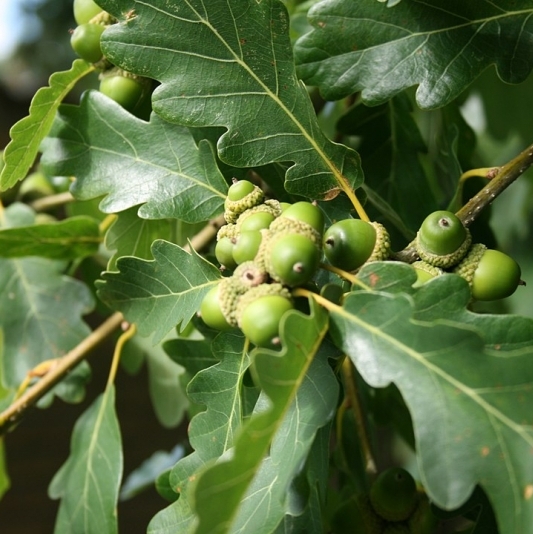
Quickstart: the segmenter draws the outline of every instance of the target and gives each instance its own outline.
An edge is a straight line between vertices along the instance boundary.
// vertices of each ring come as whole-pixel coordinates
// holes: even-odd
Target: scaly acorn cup
[[[382,224],[375,222],[367,222],[360,219],[344,219],[333,224],[326,230],[323,240],[323,250],[328,261],[335,267],[351,272],[356,271],[365,263],[371,261],[381,261],[387,259],[390,253],[391,245],[390,237],[387,230]]]
[[[430,280],[445,273],[445,271],[426,262],[422,260],[418,260],[411,264],[415,270],[417,275],[417,280],[412,286],[416,288],[421,286]]]
[[[239,215],[236,223],[237,231],[259,230],[268,228],[273,221],[275,219],[281,215],[281,206],[278,200],[270,199],[263,203],[248,209]]]
[[[229,187],[224,206],[225,207],[224,218],[229,223],[235,223],[241,214],[247,210],[262,203],[264,199],[264,193],[262,189],[247,180],[234,180],[233,184]]]
[[[304,223],[310,226],[320,235],[322,235],[324,228],[324,215],[321,209],[316,205],[312,203],[304,201],[300,201],[290,205],[282,213],[282,217],[292,220]]]
[[[222,279],[219,285],[219,301],[221,310],[225,318],[229,325],[234,326],[238,326],[237,315],[237,307],[240,298],[252,288],[265,283],[268,278],[268,274],[256,265],[255,262],[249,261],[242,264],[235,268],[233,275]]]
[[[415,510],[418,500],[418,495],[415,481],[409,472],[402,468],[398,467],[393,467],[381,472],[371,486],[369,494],[371,503],[377,514],[387,521],[404,521],[408,519]]]
[[[416,237],[415,244],[417,252],[421,259],[437,267],[448,269],[458,264],[466,255],[470,247],[472,240],[470,232],[462,223],[460,219],[452,212],[443,210],[430,213],[422,223]]]
[[[517,262],[506,254],[496,250],[488,249],[484,244],[474,244],[465,258],[456,267],[453,272],[464,278],[470,285],[473,299],[483,301],[498,300],[512,295],[521,283],[521,269]]]

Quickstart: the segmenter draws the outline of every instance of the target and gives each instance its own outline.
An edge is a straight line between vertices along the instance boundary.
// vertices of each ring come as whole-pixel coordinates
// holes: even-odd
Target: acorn
[[[445,273],[443,269],[430,264],[422,260],[418,260],[411,264],[415,270],[417,275],[417,280],[412,287],[417,288],[421,286],[430,280]]]
[[[264,199],[264,193],[262,189],[247,180],[234,180],[233,184],[229,187],[224,206],[225,207],[224,218],[229,223],[235,223],[241,214],[247,210],[262,203]]]
[[[381,472],[373,483],[370,489],[370,501],[376,513],[386,520],[395,522],[404,521],[409,518],[414,511],[418,501],[416,482],[410,473],[401,467],[393,467]]]
[[[390,237],[385,227],[381,223],[364,221],[360,219],[344,219],[333,224],[326,230],[323,240],[323,248],[325,256],[333,266],[346,271],[355,271],[365,263],[371,261],[381,261],[388,258],[391,246]]]
[[[489,301],[505,298],[513,294],[519,285],[523,285],[520,266],[515,260],[506,254],[497,250],[489,249],[484,244],[474,244],[468,254],[455,268],[453,272],[464,278],[469,283],[473,299],[481,301]]]
[[[459,263],[467,253],[470,247],[472,241],[470,231],[463,225],[461,221],[453,212],[441,210],[430,213],[422,223],[416,237],[415,244],[417,252],[421,259],[434,266],[446,269],[450,268]]]

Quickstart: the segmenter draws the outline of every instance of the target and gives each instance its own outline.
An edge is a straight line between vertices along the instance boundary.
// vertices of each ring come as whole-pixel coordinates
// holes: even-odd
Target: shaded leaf
[[[153,346],[148,339],[137,335],[130,340],[144,355],[148,372],[148,384],[150,396],[155,413],[161,425],[168,428],[177,426],[183,419],[188,402],[182,387],[180,378],[185,371],[183,367],[170,359],[163,349],[161,343]]]
[[[264,457],[268,450],[303,383],[313,360],[327,331],[327,313],[312,304],[312,315],[308,316],[294,311],[288,312],[281,321],[280,330],[283,346],[282,352],[276,352],[258,349],[255,353],[254,372],[257,382],[269,399],[268,407],[250,418],[243,427],[236,440],[234,450],[230,457],[219,462],[202,473],[194,489],[195,507],[199,515],[199,523],[195,532],[200,533],[226,532],[230,530],[238,514],[241,501],[261,466]],[[315,394],[321,397],[321,390]]]
[[[11,484],[9,476],[7,471],[7,467],[5,455],[5,449],[3,436],[0,440],[0,500],[9,488]]]
[[[38,90],[32,99],[29,115],[15,124],[10,131],[11,141],[5,149],[4,154],[5,165],[0,175],[0,191],[8,189],[24,178],[33,164],[41,143],[48,133],[54,119],[57,109],[65,97],[79,80],[88,74],[94,71],[94,66],[80,59],[75,59],[70,70],[55,73],[50,77],[49,86]]]
[[[117,262],[118,272],[106,272],[102,274],[103,281],[96,282],[100,299],[114,309],[122,312],[129,322],[136,323],[139,334],[146,337],[153,334],[153,344],[161,341],[168,332],[178,325],[185,326],[199,309],[203,297],[221,278],[218,268],[194,252],[189,253],[180,247],[162,240],[156,240],[152,246],[153,262],[130,257],[120,258]]]
[[[171,468],[179,459],[183,457],[185,450],[182,445],[177,445],[170,452],[156,451],[137,468],[128,475],[121,488],[120,493],[120,500],[122,501],[130,499],[155,483],[159,476],[165,471]]]
[[[96,253],[101,242],[98,222],[88,217],[73,217],[66,220],[44,224],[4,229],[0,230],[0,257],[9,258],[31,256],[38,256],[58,260],[69,260],[86,257]]]
[[[412,116],[412,108],[408,95],[400,94],[381,106],[370,108],[360,103],[354,107],[338,121],[337,127],[343,134],[360,136],[361,140],[358,150],[362,158],[365,181],[365,190],[372,189],[371,194],[377,195],[392,207],[412,233],[416,232],[426,215],[439,207],[431,189],[419,156],[427,151],[426,147],[417,125]]]
[[[138,119],[98,91],[88,91],[82,95],[80,106],[62,105],[51,132],[43,145],[42,169],[53,175],[72,175],[77,178],[70,190],[77,199],[85,200],[105,195],[99,206],[104,213],[114,213],[142,204],[138,211],[141,218],[160,219],[170,217],[192,222],[205,221],[222,211],[227,185],[216,164],[212,148],[206,140],[197,146],[189,130],[169,123],[152,114],[150,123]]]
[[[370,105],[380,104],[410,86],[417,85],[417,101],[420,107],[427,109],[443,106],[458,96],[483,70],[494,64],[501,79],[509,84],[523,82],[530,73],[533,62],[531,42],[533,0],[523,0],[518,7],[514,0],[469,3],[458,0],[448,1],[445,6],[438,0],[402,2],[392,10],[377,2],[342,0],[327,0],[314,5],[308,15],[314,30],[301,38],[296,44],[295,49],[299,75],[309,84],[319,86],[326,99],[335,100],[360,91],[364,101]]]
[[[116,219],[106,234],[105,240],[105,244],[108,249],[114,251],[113,256],[109,262],[107,269],[111,271],[115,270],[117,259],[124,256],[134,256],[141,259],[152,259],[151,248],[152,243],[157,239],[163,239],[171,241],[175,221],[164,219],[153,220],[140,218],[137,214],[138,207],[134,207],[119,213]]]
[[[215,365],[198,372],[190,382],[187,391],[191,401],[205,406],[206,410],[198,414],[191,420],[189,428],[189,441],[195,451],[178,462],[170,473],[170,486],[181,495],[178,500],[155,516],[149,526],[149,532],[173,532],[189,531],[194,521],[189,484],[197,476],[197,472],[209,462],[220,457],[233,446],[235,435],[242,425],[243,410],[241,392],[243,376],[250,363],[248,355],[244,350],[244,338],[241,334],[231,333],[222,333],[214,339],[212,346],[213,355],[220,361]]]
[[[276,0],[258,2],[213,0],[207,3],[196,0],[173,5],[152,1],[134,4],[135,16],[108,28],[101,37],[104,54],[115,64],[161,82],[152,97],[154,111],[169,121],[189,126],[222,126],[228,130],[219,140],[217,147],[220,158],[228,164],[238,167],[253,167],[275,162],[295,162],[286,175],[287,191],[315,199],[334,196],[342,190],[352,190],[361,183],[362,177],[358,155],[347,147],[333,143],[320,130],[306,89],[296,77],[289,34],[289,21],[285,6]],[[133,5],[127,0],[102,0],[100,4],[120,20]]]
[[[530,498],[533,437],[530,405],[533,400],[533,374],[531,346],[508,353],[505,358],[485,349],[483,340],[474,329],[444,320],[428,323],[416,319],[413,299],[407,293],[353,292],[345,299],[343,307],[335,307],[331,312],[331,333],[339,347],[346,351],[365,380],[373,387],[383,387],[392,382],[397,385],[409,408],[413,421],[423,484],[436,504],[445,509],[456,508],[466,501],[477,483],[485,490],[493,506],[502,532],[527,532],[533,521],[533,504]],[[386,265],[391,277],[396,270],[394,265]],[[438,299],[433,305],[441,305]]]
[[[119,427],[114,405],[115,400],[114,387],[110,387],[94,401],[76,422],[72,435],[70,456],[56,474],[49,486],[49,496],[54,499],[61,499],[54,532],[59,534],[64,532],[89,534],[114,533],[118,532],[116,508],[122,471],[122,447]]]
[[[43,361],[62,356],[85,338],[90,332],[89,327],[80,318],[91,310],[94,303],[89,290],[85,284],[62,274],[66,266],[65,262],[33,257],[18,259],[0,259],[0,324],[4,332],[4,348],[1,373],[6,387],[17,387],[29,371]],[[4,210],[4,227],[15,228],[18,223],[31,224],[34,213],[14,203]]]

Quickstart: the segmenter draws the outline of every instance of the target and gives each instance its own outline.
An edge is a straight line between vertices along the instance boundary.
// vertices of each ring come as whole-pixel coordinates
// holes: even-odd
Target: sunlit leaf
[[[89,256],[96,253],[102,240],[99,234],[98,222],[88,217],[73,217],[66,220],[44,224],[4,229],[0,230],[0,257],[9,258],[32,256],[38,256],[58,260],[69,260]]]
[[[87,91],[82,97],[80,106],[62,106],[49,136],[43,144],[42,168],[47,172],[58,175],[72,175],[77,178],[70,190],[76,198],[82,200],[104,196],[99,208],[106,213],[118,212],[142,204],[138,211],[140,217],[155,219],[171,217],[190,222],[204,221],[221,212],[227,189],[227,185],[216,165],[213,150],[207,141],[203,141],[197,146],[189,130],[166,122],[154,115],[146,122],[136,118],[113,101],[97,91]]]
[[[229,532],[237,517],[242,500],[259,470],[270,445],[279,431],[284,420],[304,383],[313,360],[327,331],[327,314],[321,309],[314,307],[312,315],[308,316],[295,312],[287,312],[281,323],[281,336],[284,346],[281,352],[259,350],[255,353],[254,372],[257,381],[269,400],[266,407],[248,420],[239,434],[231,457],[222,461],[202,473],[195,487],[194,496],[196,509],[199,515],[199,523],[195,532],[200,533]],[[309,386],[314,390],[317,397],[328,398],[329,388],[317,389],[318,385],[311,380]]]
[[[98,296],[111,307],[122,312],[129,321],[137,324],[138,331],[143,336],[154,334],[153,343],[161,341],[167,333],[179,324],[186,325],[194,314],[199,310],[203,297],[221,278],[218,268],[194,252],[189,253],[180,247],[159,239],[152,246],[153,262],[130,257],[120,258],[117,262],[118,272],[106,272],[102,274],[103,281],[98,282]]]
[[[346,351],[365,380],[374,387],[383,387],[393,381],[400,390],[412,415],[423,484],[435,503],[446,510],[456,508],[466,501],[477,483],[485,490],[493,506],[502,532],[527,532],[533,521],[533,503],[528,499],[533,463],[530,455],[533,445],[532,419],[529,407],[533,401],[533,368],[530,363],[533,356],[531,346],[500,354],[485,348],[484,340],[471,326],[445,320],[425,321],[416,316],[413,298],[405,293],[395,293],[358,291],[350,294],[342,306],[331,311],[331,332],[339,347]],[[438,293],[433,293],[433,306],[441,306],[444,296],[450,294],[451,286],[445,279]],[[385,265],[391,277],[399,275],[394,265]],[[376,264],[380,270],[374,277],[377,281],[385,270],[382,265]]]
[[[257,2],[212,0],[208,3],[196,0],[167,6],[155,1],[132,4],[127,0],[101,0],[100,4],[120,20],[133,6],[135,15],[107,29],[102,36],[102,47],[106,56],[115,64],[162,82],[153,95],[153,109],[166,120],[189,126],[222,126],[228,130],[219,140],[217,147],[220,159],[236,167],[253,167],[273,162],[295,162],[286,175],[288,191],[316,199],[335,196],[341,189],[347,191],[361,184],[362,178],[358,155],[347,147],[333,143],[320,130],[306,89],[296,77],[289,34],[289,22],[285,6],[277,0]]]
[[[452,101],[486,68],[495,64],[499,77],[507,83],[519,83],[527,78],[533,65],[533,55],[530,35],[532,28],[533,0],[524,0],[518,4],[513,0],[500,0],[471,3],[458,0],[448,1],[444,7],[440,0],[415,0],[402,2],[393,9],[374,1],[326,0],[316,4],[309,12],[309,20],[315,29],[296,42],[295,53],[299,65],[298,72],[307,83],[319,86],[325,98],[335,100],[360,91],[364,101],[371,105],[380,104],[410,86],[418,85],[417,102],[422,109],[440,107]]]
[[[80,59],[76,59],[73,63],[71,69],[67,71],[54,73],[50,78],[48,86],[37,91],[32,100],[29,115],[15,124],[10,131],[11,141],[7,146],[4,152],[5,165],[0,175],[0,191],[8,189],[24,178],[33,164],[41,142],[49,132],[57,109],[65,97],[79,80],[88,74],[94,71],[94,66]]]

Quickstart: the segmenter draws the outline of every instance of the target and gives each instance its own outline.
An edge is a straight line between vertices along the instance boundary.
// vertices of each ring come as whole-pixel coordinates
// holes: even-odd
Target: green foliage
[[[363,101],[373,105],[382,103],[406,88],[418,84],[417,102],[421,108],[429,109],[442,106],[452,101],[486,68],[494,63],[502,80],[508,83],[518,83],[524,81],[532,70],[532,57],[527,35],[533,4],[530,0],[522,1],[518,10],[514,0],[501,0],[497,2],[476,2],[474,6],[457,0],[447,3],[444,10],[438,0],[426,2],[402,2],[392,10],[375,2],[352,2],[348,0],[320,1],[309,13],[309,20],[315,29],[296,44],[295,53],[299,66],[298,72],[307,83],[319,86],[327,99],[338,99],[361,90]]]
[[[504,164],[533,141],[526,111],[530,81],[519,90],[481,72],[493,64],[503,82],[518,83],[527,77],[532,65],[529,37],[533,0],[443,3],[436,0],[98,0],[98,4],[119,21],[106,27],[100,43],[106,60],[92,66],[78,59],[69,71],[51,75],[50,86],[36,92],[28,116],[11,129],[12,140],[3,154],[0,188],[0,430],[17,421],[34,399],[48,407],[55,395],[68,402],[81,401],[90,372],[87,361],[56,377],[55,365],[66,353],[81,352],[81,359],[121,323],[131,335],[124,347],[120,337],[115,352],[122,357],[118,372],[147,368],[147,386],[155,415],[162,427],[173,428],[187,422],[187,443],[180,443],[170,453],[156,452],[122,483],[122,446],[115,405],[114,366],[106,390],[81,414],[72,432],[70,454],[48,487],[50,497],[60,500],[55,532],[118,533],[117,503],[154,485],[164,501],[145,529],[151,533],[352,533],[351,514],[363,513],[369,490],[378,473],[392,466],[408,470],[420,489],[396,525],[378,522],[387,531],[452,518],[468,521],[469,533],[533,534],[533,319],[530,312],[530,288],[519,287],[511,299],[480,305],[463,277],[447,272],[420,284],[411,263],[419,256],[412,241],[427,215],[438,210],[455,211],[464,224],[461,206],[486,185],[470,228],[474,241],[501,248],[520,263],[526,281],[531,275],[531,178],[524,177],[498,200],[490,195],[506,174],[486,168]],[[284,256],[291,256],[282,278],[284,295],[292,298],[274,326],[273,349],[252,346],[264,338],[250,334],[265,314],[221,330],[251,287],[268,291],[276,273],[265,251],[275,250],[275,240],[264,239],[278,223]],[[335,255],[325,255],[321,235],[324,220],[326,240],[346,220],[382,223],[393,240],[388,261],[345,263],[354,237]],[[62,103],[79,79],[98,69],[105,77],[118,67],[153,89],[147,112],[132,113],[98,90],[86,90],[78,104]],[[272,215],[252,229],[261,236],[243,257],[254,264],[241,271],[231,215],[250,207],[242,197],[253,190],[254,205],[264,198],[293,203],[281,218]],[[217,301],[218,320],[198,318],[205,295],[224,286],[224,302]],[[302,236],[326,263],[318,265],[314,254],[309,277],[300,277],[306,247],[295,247],[294,235]],[[38,173],[45,186],[37,199],[26,193],[38,151],[41,152]],[[0,495],[9,488],[3,441],[0,441]],[[486,105],[485,129],[473,121],[470,108]],[[99,305],[92,319],[102,321],[92,333],[82,317]],[[54,194],[58,179],[71,183],[70,193]],[[520,157],[520,174],[533,162],[527,150]],[[225,203],[228,195],[240,209],[232,212]],[[27,387],[38,399],[20,398]],[[515,129],[505,117],[521,117]],[[373,236],[363,256],[373,253]],[[510,313],[519,306],[529,317]]]
[[[54,499],[61,499],[56,523],[55,532],[105,532],[111,534],[118,532],[116,506],[122,471],[122,449],[120,432],[114,406],[115,397],[113,385],[101,395],[77,421],[72,436],[70,456],[53,478],[49,488],[49,496]]]

